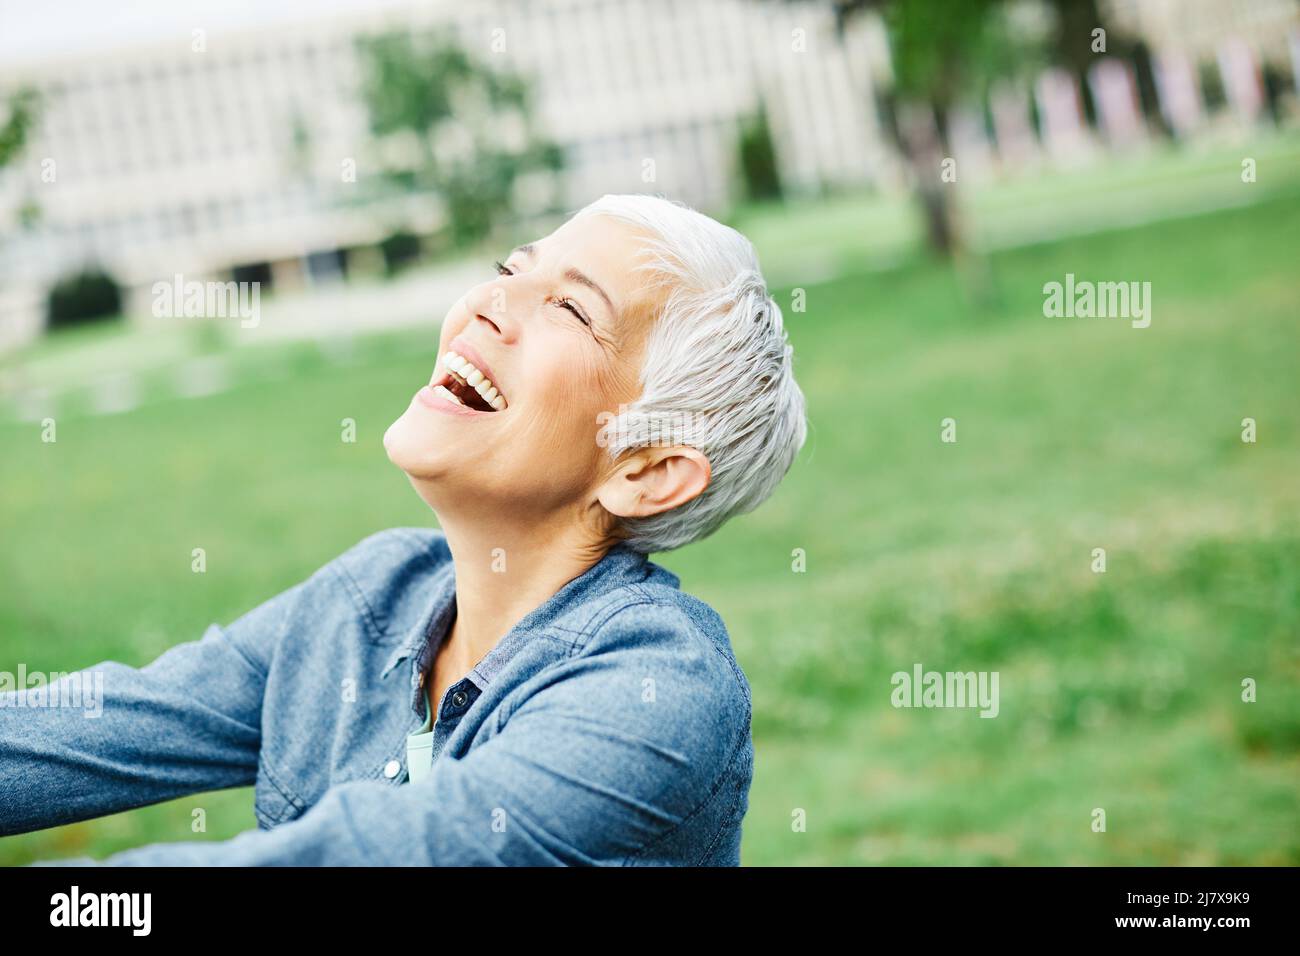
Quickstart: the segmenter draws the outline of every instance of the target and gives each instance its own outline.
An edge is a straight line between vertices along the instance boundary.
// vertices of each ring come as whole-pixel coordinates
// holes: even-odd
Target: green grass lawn
[[[917,257],[894,269],[805,284],[807,312],[785,309],[812,423],[804,453],[770,503],[700,543],[656,558],[722,614],[753,690],[756,769],[743,846],[744,864],[1300,864],[1300,313],[1295,251],[1300,191],[1260,205],[997,253],[989,262],[997,303],[972,309],[949,268]],[[117,416],[61,415],[56,444],[41,443],[38,423],[0,423],[0,667],[66,671],[111,658],[139,665],[297,582],[372,530],[432,519],[384,454],[380,437],[430,371],[437,333],[429,332],[370,340],[342,365],[302,346],[282,375],[255,379],[217,396],[151,403]],[[145,842],[225,838],[254,826],[248,789],[205,795],[0,842],[0,863],[114,851]],[[1126,319],[1045,319],[1042,286],[1071,272],[1081,279],[1152,282],[1152,326],[1134,330]],[[997,670],[1001,713],[892,708],[890,675],[918,662],[933,670]],[[191,548],[207,549],[208,574],[190,573]],[[207,809],[208,833],[190,833],[192,808]],[[342,418],[357,420],[357,443],[339,441]],[[940,421],[957,420],[957,442],[940,442]],[[1241,420],[1256,419],[1258,442],[1241,442]],[[1258,681],[1258,702],[1240,701],[1245,677]],[[1104,575],[1089,569],[1097,547],[1108,551]],[[1092,832],[1094,808],[1106,810],[1106,833]],[[791,571],[795,548],[806,551],[806,572]]]

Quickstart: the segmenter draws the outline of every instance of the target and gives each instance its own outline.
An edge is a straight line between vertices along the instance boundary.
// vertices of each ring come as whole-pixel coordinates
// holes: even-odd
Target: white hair
[[[600,439],[615,461],[629,451],[650,445],[686,445],[701,451],[711,463],[711,480],[705,491],[685,504],[654,516],[620,519],[626,545],[643,553],[666,551],[708,536],[732,516],[749,512],[766,500],[787,472],[806,438],[805,399],[793,376],[792,350],[784,330],[781,310],[768,293],[753,244],[739,232],[675,200],[651,195],[607,195],[579,210],[574,216],[605,215],[636,226],[645,234],[644,260],[633,268],[647,275],[650,287],[664,287],[666,294],[649,333],[640,376],[641,398],[605,426]]]

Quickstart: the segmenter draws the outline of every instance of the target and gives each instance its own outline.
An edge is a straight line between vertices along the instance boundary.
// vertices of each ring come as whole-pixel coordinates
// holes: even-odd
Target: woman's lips
[[[421,403],[432,409],[467,416],[496,414],[508,407],[491,378],[485,375],[473,359],[483,362],[476,352],[459,338],[453,341],[470,354],[462,356],[450,347],[437,360],[434,375],[427,386],[420,389],[416,395]],[[481,378],[477,387],[468,383],[476,378]],[[469,380],[465,377],[467,372],[471,374]],[[482,391],[483,387],[487,389],[487,396]]]

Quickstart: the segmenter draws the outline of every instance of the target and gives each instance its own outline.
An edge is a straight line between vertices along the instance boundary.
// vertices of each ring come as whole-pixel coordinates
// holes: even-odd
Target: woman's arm
[[[109,660],[61,679],[38,695],[31,689],[0,693],[0,837],[84,820],[196,793],[254,784],[261,739],[261,711],[267,671],[287,613],[303,585],[299,584],[254,608],[227,627],[211,624],[201,638],[170,648],[151,663],[139,668]],[[76,692],[81,694],[77,706],[66,706]],[[51,699],[56,688],[63,705]]]
[[[301,818],[266,831],[250,831],[223,842],[162,843],[121,852],[102,861],[107,865],[327,865],[516,865],[664,863],[695,862],[708,847],[685,850],[671,842],[676,830],[712,799],[734,808],[749,781],[750,698],[727,662],[702,639],[681,637],[689,625],[678,610],[639,604],[615,616],[585,651],[538,676],[543,683],[506,718],[500,732],[459,759],[441,757],[417,785],[365,779],[334,786]],[[95,863],[84,857],[56,863],[83,865]]]

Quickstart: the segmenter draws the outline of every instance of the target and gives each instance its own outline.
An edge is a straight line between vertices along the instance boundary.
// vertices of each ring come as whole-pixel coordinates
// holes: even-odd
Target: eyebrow
[[[566,278],[589,288],[596,292],[604,301],[614,319],[618,317],[618,312],[609,296],[605,292],[596,282],[576,268],[570,268],[563,274]],[[533,255],[536,251],[536,246],[532,242],[517,247],[511,252],[511,256],[516,254]]]
[[[564,273],[564,278],[570,278],[579,285],[584,285],[604,300],[604,304],[610,308],[610,316],[615,317],[620,314],[602,288],[596,284],[589,276],[574,269]]]

